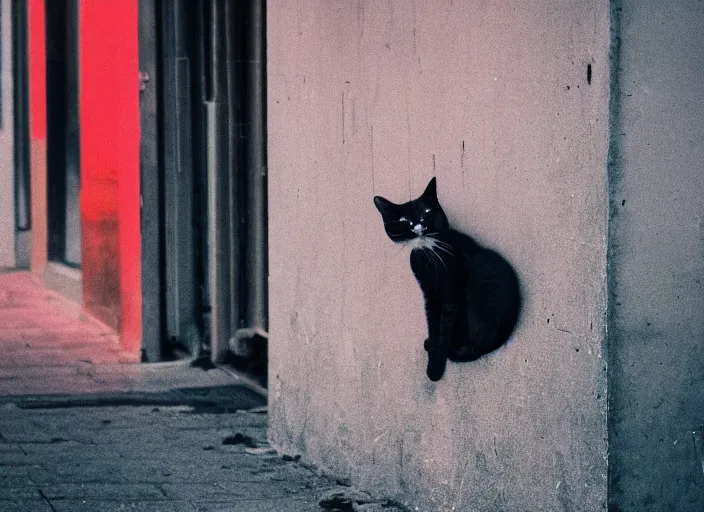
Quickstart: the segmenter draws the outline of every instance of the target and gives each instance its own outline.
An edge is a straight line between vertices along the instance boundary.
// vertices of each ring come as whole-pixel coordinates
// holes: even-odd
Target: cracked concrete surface
[[[184,363],[138,364],[135,357],[120,348],[118,337],[108,328],[82,314],[79,308],[40,286],[28,272],[0,273],[0,510],[4,512],[83,512],[92,511],[207,512],[226,511],[249,512],[297,512],[320,511],[319,499],[338,484],[289,457],[281,457],[267,444],[267,408],[242,411],[195,408],[183,405],[113,405],[115,396],[136,397],[188,387],[213,388],[246,384],[245,380],[221,367],[206,371]]]
[[[219,511],[318,511],[320,495],[334,486],[334,482],[297,463],[286,461],[275,453],[251,455],[245,451],[249,443],[234,443],[225,441],[238,434],[260,446],[266,446],[266,414],[245,412],[225,414],[200,414],[187,407],[89,407],[62,409],[23,409],[12,403],[0,405],[0,511],[105,511],[122,510],[210,512]]]

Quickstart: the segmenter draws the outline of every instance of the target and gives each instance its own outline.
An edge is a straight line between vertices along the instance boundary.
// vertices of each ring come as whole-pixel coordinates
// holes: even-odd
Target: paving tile
[[[7,468],[10,474],[15,474],[14,470],[10,468],[30,466],[32,463],[31,459],[28,459],[24,453],[20,452],[16,452],[7,452],[3,454],[0,460],[0,469]]]
[[[51,500],[51,504],[56,512],[196,512],[197,509],[191,504],[187,502],[178,501],[118,501],[96,500],[88,499],[90,500]],[[281,509],[282,512],[289,509]]]
[[[268,490],[256,484],[249,484],[236,488],[231,487],[227,489],[217,483],[197,484],[181,484],[163,484],[161,487],[167,497],[171,499],[190,501],[202,501],[209,500],[222,502],[225,501],[233,501],[244,498],[255,499],[261,496],[260,492],[264,492]],[[276,496],[263,496],[268,498],[285,496],[283,492],[279,490],[268,491],[272,493]]]
[[[27,308],[2,308],[6,314],[0,315],[0,331],[8,331],[10,332],[23,329],[42,328],[60,328],[66,326],[74,325],[79,320],[61,315],[44,314],[38,315]]]
[[[60,483],[58,484],[46,484],[41,486],[41,490],[44,496],[50,500],[69,499],[74,499],[78,500],[89,499],[133,501],[160,500],[164,499],[165,495],[157,486],[150,484],[120,483]]]
[[[31,486],[35,486],[35,482],[30,478],[28,474],[20,473],[21,474],[0,475],[0,489],[21,488]]]
[[[17,445],[13,443],[7,442],[0,442],[0,460],[2,460],[3,456],[8,453],[22,453],[21,448]],[[0,434],[1,437],[1,431]]]
[[[197,512],[322,512],[316,501],[298,500],[287,499],[283,500],[277,499],[258,499],[256,500],[239,500],[235,503],[231,502],[197,502],[193,504]]]
[[[23,476],[27,476],[32,465],[13,463],[7,463],[0,458],[0,478],[11,477]]]
[[[156,369],[147,364],[105,364],[97,357],[92,359],[101,364],[93,364],[80,360],[82,356],[77,350],[62,357],[53,357],[50,362],[45,361],[48,351],[41,356],[36,353],[26,356],[18,356],[13,360],[8,362],[0,358],[0,395],[44,395],[136,391],[152,392],[167,389],[224,385],[231,385],[241,382],[221,370],[204,371],[197,368],[190,368],[184,362],[177,365],[171,365]]]
[[[25,500],[34,500],[42,498],[35,485],[31,483],[19,486],[4,486],[0,487],[0,500],[14,500],[18,501]]]
[[[19,501],[0,499],[0,510],[3,512],[52,512],[51,506],[44,499],[25,500]]]
[[[150,464],[140,461],[123,461],[111,463],[93,461],[89,463],[82,463],[78,466],[52,467],[44,467],[30,468],[28,472],[33,482],[37,484],[78,482],[85,483],[147,483],[158,485],[169,483],[173,484],[190,483],[206,484],[211,483],[225,484],[232,481],[245,482],[261,482],[271,480],[271,474],[259,474],[244,471],[240,468],[235,469],[231,466],[209,466],[196,461],[189,464],[169,465]]]

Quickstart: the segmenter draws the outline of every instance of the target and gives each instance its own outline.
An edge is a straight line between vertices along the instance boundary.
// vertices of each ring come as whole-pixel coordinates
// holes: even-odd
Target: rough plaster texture
[[[556,2],[316,1],[281,1],[268,4],[268,81],[270,280],[270,439],[281,451],[296,453],[339,476],[423,510],[497,511],[502,510],[600,510],[606,505],[606,365],[603,355],[605,325],[608,113],[609,91],[609,14],[607,1]],[[508,346],[474,364],[449,364],[444,378],[435,385],[425,377],[426,358],[422,345],[426,329],[421,295],[410,271],[407,252],[389,242],[371,198],[377,193],[399,203],[420,194],[432,175],[437,175],[440,199],[453,225],[501,252],[516,266],[524,287],[525,307],[520,326]]]
[[[617,115],[615,128],[610,251],[611,304],[609,393],[610,397],[610,501],[614,511],[704,511],[704,349],[702,343],[704,336],[704,185],[704,67],[700,66],[704,50],[704,3],[697,1],[658,2],[654,1],[621,2],[619,90],[616,97]]]
[[[1,0],[0,5],[0,100],[2,106],[1,110],[0,133],[0,268],[15,268],[15,222],[14,169],[13,92],[12,57],[11,0]]]

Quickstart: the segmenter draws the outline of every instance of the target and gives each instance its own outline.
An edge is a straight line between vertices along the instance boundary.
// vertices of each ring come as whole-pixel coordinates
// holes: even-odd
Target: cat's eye
[[[399,220],[399,222],[407,222],[408,220],[407,218],[403,217],[402,216]]]
[[[426,214],[431,212],[431,208],[427,208],[424,210],[424,214],[425,212]]]

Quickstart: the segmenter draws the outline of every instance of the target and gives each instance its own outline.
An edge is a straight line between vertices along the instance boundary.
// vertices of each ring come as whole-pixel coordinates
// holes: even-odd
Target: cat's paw
[[[434,382],[439,381],[442,377],[444,373],[446,366],[447,359],[446,355],[433,354],[433,352],[429,352],[429,356],[427,370],[427,375],[430,380]]]

